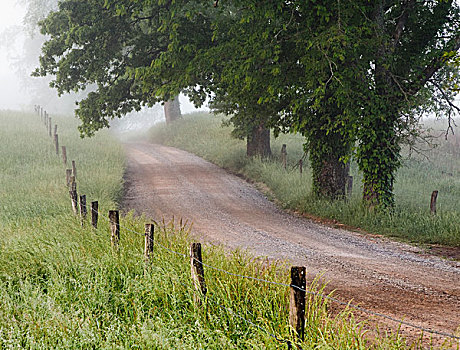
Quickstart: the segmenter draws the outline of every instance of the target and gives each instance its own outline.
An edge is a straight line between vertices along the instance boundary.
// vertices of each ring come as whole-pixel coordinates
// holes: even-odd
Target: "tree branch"
[[[445,101],[446,101],[450,108],[448,114],[448,125],[447,129],[445,133],[445,139],[447,140],[448,135],[450,130],[454,135],[454,131],[453,126],[456,126],[455,122],[452,117],[452,111],[454,110],[460,113],[460,107],[456,106],[450,99],[449,97],[439,84],[435,81],[431,79],[429,81],[432,85],[436,87],[442,95]]]
[[[409,90],[412,95],[415,95],[432,77],[443,65],[449,58],[444,56],[444,52],[457,51],[460,49],[460,34],[458,34],[448,42],[445,49],[440,56],[436,57],[432,61],[420,74],[417,78],[412,84],[412,86]]]
[[[395,31],[393,36],[394,38],[393,47],[396,47],[399,41],[403,31],[408,19],[410,10],[412,10],[416,2],[416,0],[408,0],[396,26]]]

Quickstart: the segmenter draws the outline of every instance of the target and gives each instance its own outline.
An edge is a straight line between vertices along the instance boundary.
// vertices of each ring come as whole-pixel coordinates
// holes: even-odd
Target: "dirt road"
[[[287,259],[293,263],[305,265],[311,278],[316,274],[323,273],[329,290],[336,289],[336,298],[358,304],[366,308],[434,330],[458,334],[460,323],[460,263],[428,255],[418,248],[377,237],[369,236],[323,226],[289,214],[279,209],[252,186],[243,180],[191,154],[174,148],[144,143],[126,144],[128,163],[126,178],[126,193],[123,205],[124,210],[134,210],[160,221],[164,217],[167,221],[173,216],[194,222],[193,232],[211,242],[220,243],[230,248],[244,247],[255,253],[274,259]],[[402,326],[402,331],[409,336],[419,333],[409,327]],[[396,328],[396,324],[388,322],[388,326]]]

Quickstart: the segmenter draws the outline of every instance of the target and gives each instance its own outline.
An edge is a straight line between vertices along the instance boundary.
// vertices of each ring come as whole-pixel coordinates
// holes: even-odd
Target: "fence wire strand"
[[[281,343],[285,343],[288,347],[288,349],[292,349],[292,341],[280,338],[265,328],[257,324],[252,321],[247,319],[235,312],[231,309],[222,305],[211,296],[207,295],[201,299],[210,301],[220,308],[227,311],[227,312],[249,324],[257,328],[267,334],[271,337],[277,341]],[[173,275],[177,283],[178,283],[186,288],[194,289],[194,285],[187,284],[179,280],[178,276]],[[167,272],[164,269],[154,266],[159,270],[163,272]],[[298,345],[296,346],[301,350],[303,349]]]
[[[343,306],[351,308],[370,315],[383,318],[424,332],[441,336],[453,339],[460,341],[460,337],[452,334],[440,331],[429,329],[388,315],[373,311],[368,309],[351,303],[347,303],[329,295],[304,289],[298,286],[264,279],[230,272],[225,270],[205,263],[195,258],[192,258],[196,261],[206,267],[233,276],[280,286],[291,287],[311,295],[318,296],[325,300],[328,300]],[[190,257],[186,254],[182,253],[173,250],[157,242],[153,242],[171,253],[181,256],[185,258]],[[143,236],[146,234],[138,232],[120,224],[119,226],[137,235]],[[110,219],[98,213],[103,217],[110,222]]]

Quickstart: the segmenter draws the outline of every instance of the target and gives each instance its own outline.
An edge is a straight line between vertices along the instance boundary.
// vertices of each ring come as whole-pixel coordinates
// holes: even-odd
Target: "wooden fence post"
[[[76,179],[77,176],[76,164],[75,160],[72,160],[72,167],[73,177],[74,175]]]
[[[97,229],[98,219],[98,201],[94,201],[92,202],[91,203],[91,223],[94,228]]]
[[[49,118],[49,136],[52,137],[52,118]]]
[[[436,190],[432,192],[430,204],[430,211],[432,215],[436,215],[436,203],[438,194],[438,190]]]
[[[59,155],[59,145],[58,134],[55,134],[54,136],[54,140],[56,152],[57,155]]]
[[[74,176],[70,176],[69,186],[71,191],[75,190],[76,192],[76,180]]]
[[[72,188],[69,192],[71,200],[72,206],[73,211],[76,216],[78,213],[78,196],[77,191]]]
[[[206,287],[204,275],[204,269],[202,264],[202,260],[201,243],[191,243],[190,250],[191,271],[191,275],[196,291],[194,294],[194,301],[197,305],[201,305],[201,299],[206,296],[207,289]]]
[[[54,134],[52,135],[56,135],[57,133],[57,128],[58,128],[57,124],[55,124],[54,129]]]
[[[352,196],[353,182],[353,176],[347,176],[347,197],[351,198],[350,197]]]
[[[62,156],[63,162],[66,166],[67,165],[67,161],[66,146],[63,146],[61,147],[62,151]]]
[[[306,268],[302,266],[292,266],[291,269],[291,277],[290,298],[289,317],[290,325],[296,332],[298,337],[303,340],[304,338],[305,313],[306,293]]]
[[[110,226],[111,234],[111,239],[112,247],[114,250],[118,250],[119,243],[120,239],[120,234],[119,215],[119,211],[117,210],[110,210],[109,213]]]
[[[282,145],[281,154],[281,158],[282,164],[285,170],[287,167],[287,155],[286,144],[284,144]]]
[[[86,219],[87,213],[86,199],[86,195],[81,195],[80,198],[80,215],[82,222],[82,226],[85,219]]]
[[[300,159],[299,162],[299,168],[300,174],[302,177],[303,169],[303,159]]]
[[[66,183],[69,188],[70,184],[72,174],[72,170],[70,169],[66,169]]]
[[[145,224],[145,244],[144,251],[145,261],[146,263],[150,262],[151,259],[153,255],[154,243],[154,224]]]

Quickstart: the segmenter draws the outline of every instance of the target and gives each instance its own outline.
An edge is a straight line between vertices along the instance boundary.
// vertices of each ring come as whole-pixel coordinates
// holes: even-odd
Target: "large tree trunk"
[[[343,159],[350,154],[352,142],[347,135],[342,133],[339,126],[335,125],[335,120],[340,117],[341,110],[337,106],[332,98],[323,104],[324,112],[320,115],[306,127],[304,134],[307,138],[307,144],[312,171],[312,191],[315,196],[331,200],[341,199],[345,197],[346,183],[348,173],[348,169]]]
[[[344,198],[345,195],[346,181],[348,174],[346,164],[337,157],[332,156],[324,159],[317,166],[317,170],[314,175],[313,180],[313,187],[316,193],[315,194],[323,198],[332,199],[337,199]]]
[[[263,158],[267,158],[271,156],[270,137],[270,130],[265,127],[263,123],[253,128],[251,134],[247,138],[247,156],[251,157],[256,156]]]
[[[400,147],[398,143],[395,129],[396,119],[395,115],[390,112],[380,116],[371,116],[366,129],[362,132],[358,149],[359,158],[358,163],[363,174],[363,201],[371,210],[377,207],[382,208],[391,208],[394,204],[393,185],[396,171],[400,163]]]
[[[180,109],[179,97],[178,95],[171,99],[169,100],[164,103],[164,110],[166,122],[166,124],[169,124],[181,118],[182,118],[181,110]]]

